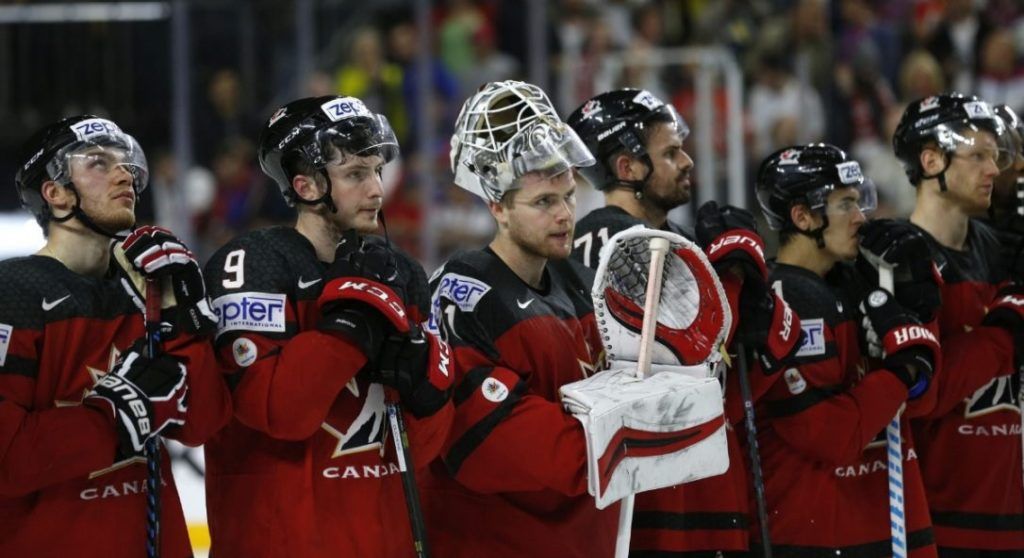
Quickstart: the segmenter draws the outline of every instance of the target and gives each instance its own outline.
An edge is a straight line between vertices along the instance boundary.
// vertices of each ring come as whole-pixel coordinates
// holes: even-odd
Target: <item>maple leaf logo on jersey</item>
[[[995,378],[990,383],[978,390],[970,397],[965,400],[966,405],[964,417],[968,419],[1001,410],[1008,410],[1020,413],[1019,401],[1020,379],[1018,374]]]
[[[343,432],[325,421],[320,427],[339,440],[330,458],[374,450],[379,450],[383,456],[385,431],[384,424],[385,417],[384,390],[381,384],[371,383],[366,391],[366,395],[362,408],[347,430]],[[358,387],[350,383],[348,389],[358,398]]]
[[[105,375],[114,369],[115,364],[120,357],[121,351],[111,344],[107,362],[106,369],[102,369],[86,365],[86,370],[90,378],[91,382],[88,387],[83,389],[81,398],[73,401],[63,400],[54,400],[55,407],[63,407],[76,405],[80,404],[82,399],[87,395],[91,388]]]

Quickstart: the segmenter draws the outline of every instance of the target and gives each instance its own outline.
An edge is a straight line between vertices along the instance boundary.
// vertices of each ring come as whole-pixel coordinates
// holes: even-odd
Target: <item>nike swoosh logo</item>
[[[305,281],[300,277],[298,281],[298,285],[299,289],[305,289],[309,287],[322,281],[322,278],[318,278],[314,280],[309,281]]]
[[[525,302],[519,301],[517,298],[516,302],[520,309],[525,309],[536,300],[532,298]]]
[[[70,294],[54,301],[48,301],[44,298],[42,301],[42,308],[44,311],[48,311],[52,309],[60,304],[69,298],[70,298]]]

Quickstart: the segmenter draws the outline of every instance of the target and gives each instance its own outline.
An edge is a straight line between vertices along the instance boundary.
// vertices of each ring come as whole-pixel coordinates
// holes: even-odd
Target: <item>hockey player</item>
[[[1020,419],[1018,375],[1013,373],[1020,363],[1024,325],[1019,285],[999,290],[1008,277],[994,230],[977,219],[990,207],[994,180],[1013,160],[1003,120],[997,117],[987,103],[975,97],[953,93],[917,100],[906,109],[893,137],[894,148],[918,194],[910,222],[923,232],[943,276],[942,303],[938,315],[944,358],[943,370],[937,377],[938,401],[933,412],[913,423],[937,543],[943,556],[1019,556],[1024,550],[1024,493],[1022,488]]]
[[[890,556],[891,552],[884,428],[903,406],[904,494],[909,557],[936,556],[922,484],[906,417],[926,411],[935,399],[926,396],[930,375],[936,365],[939,347],[933,334],[921,324],[919,318],[884,290],[873,288],[861,299],[856,275],[846,263],[858,257],[858,232],[875,201],[874,185],[863,177],[858,164],[833,145],[815,144],[781,149],[762,162],[755,185],[760,206],[772,229],[780,231],[780,249],[770,280],[800,315],[805,338],[792,367],[788,368],[757,405],[770,525],[771,542],[775,556]],[[867,365],[859,343],[858,304],[865,315],[869,339],[880,340],[886,356],[879,365]]]
[[[451,161],[457,185],[484,199],[498,226],[494,240],[484,249],[456,254],[434,275],[432,321],[450,340],[461,375],[455,391],[456,417],[441,459],[432,464],[424,486],[424,503],[432,544],[440,557],[608,558],[614,554],[619,505],[598,510],[588,491],[588,449],[582,425],[559,404],[559,388],[602,370],[601,344],[588,291],[580,285],[593,283],[593,272],[571,263],[575,277],[552,264],[570,257],[576,200],[574,169],[594,163],[591,154],[569,126],[561,121],[546,94],[534,85],[515,81],[484,84],[463,106],[452,139]],[[621,416],[659,425],[658,417],[635,417]]]
[[[1024,283],[1024,122],[1008,105],[998,105],[993,108],[1004,122],[1009,146],[1013,152],[1013,161],[994,181],[992,193],[992,202],[988,211],[988,223],[993,226],[1002,246],[1003,259],[1008,268],[1011,280]]]
[[[147,184],[148,170],[141,146],[111,120],[85,115],[66,118],[44,128],[27,141],[15,182],[20,199],[47,233],[47,242],[35,255],[0,262],[0,502],[0,556],[145,556],[147,545],[146,442],[158,435],[199,446],[230,419],[230,399],[205,332],[212,332],[213,322],[196,259],[169,232],[151,227],[140,228],[123,241],[112,242],[115,234],[134,227],[136,202]],[[161,471],[159,555],[169,557],[192,556],[188,536],[167,453],[162,452]],[[148,353],[143,314],[143,277],[169,278],[175,288],[174,307],[164,310],[159,354]],[[128,258],[116,259],[111,252],[123,250]]]
[[[605,192],[606,206],[593,211],[578,222],[572,256],[591,268],[596,266],[601,248],[615,233],[638,224],[668,230],[696,240],[708,253],[718,272],[733,310],[733,327],[739,327],[740,339],[763,355],[760,372],[750,375],[757,394],[778,377],[771,374],[799,348],[799,318],[768,288],[762,238],[757,234],[752,214],[744,210],[710,202],[699,208],[697,235],[666,219],[669,211],[691,200],[689,176],[694,163],[682,147],[690,129],[672,107],[645,90],[623,89],[603,93],[584,103],[567,120],[596,157],[597,163],[580,171],[594,187]],[[700,555],[718,551],[741,554],[748,549],[748,475],[733,426],[729,426],[730,470],[724,475],[637,496],[631,544],[633,557],[659,552]],[[743,418],[737,375],[732,375],[727,400],[730,421],[737,425]]]
[[[329,96],[296,100],[278,109],[266,124],[259,142],[259,163],[298,212],[296,224],[248,232],[219,249],[207,265],[210,288],[220,320],[215,344],[221,361],[229,368],[235,406],[235,420],[206,446],[208,510],[214,556],[323,556],[402,557],[414,555],[413,542],[397,457],[385,413],[385,402],[397,394],[403,407],[413,455],[424,464],[437,454],[450,422],[449,386],[453,375],[447,345],[419,328],[427,309],[426,277],[419,265],[369,234],[376,230],[382,202],[381,169],[398,154],[398,144],[385,116],[373,113],[357,98]]]

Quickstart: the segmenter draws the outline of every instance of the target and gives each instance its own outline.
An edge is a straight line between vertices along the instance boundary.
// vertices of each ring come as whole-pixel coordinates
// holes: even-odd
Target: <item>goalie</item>
[[[448,557],[611,557],[615,545],[619,498],[648,482],[678,482],[676,467],[665,467],[665,477],[637,472],[632,480],[621,475],[639,460],[619,460],[614,450],[625,446],[609,443],[599,415],[602,410],[624,422],[639,421],[662,427],[649,429],[662,439],[688,427],[694,435],[680,448],[705,457],[693,475],[721,472],[726,467],[720,398],[702,360],[696,363],[702,378],[686,377],[675,371],[653,377],[646,394],[622,372],[600,371],[602,342],[589,294],[578,285],[592,282],[593,273],[575,263],[556,269],[550,263],[570,256],[575,215],[574,168],[592,164],[592,156],[573,131],[559,119],[545,93],[534,85],[511,81],[486,84],[463,105],[452,141],[451,159],[457,185],[483,198],[498,224],[498,232],[488,247],[455,255],[432,277],[432,323],[451,343],[459,372],[454,393],[455,419],[440,460],[434,462],[422,483],[425,511],[432,545],[438,555]],[[611,448],[607,467],[599,467],[598,454],[587,448]],[[673,406],[670,414],[652,412],[657,400]],[[632,374],[637,364],[623,361],[619,368]],[[640,409],[616,402],[615,395],[625,402],[640,402]],[[685,402],[692,402],[693,414],[681,412]],[[673,457],[663,449],[651,457]],[[718,297],[719,309],[719,316],[728,315]],[[688,351],[689,338],[676,349]],[[564,410],[560,390],[566,405],[579,419]]]

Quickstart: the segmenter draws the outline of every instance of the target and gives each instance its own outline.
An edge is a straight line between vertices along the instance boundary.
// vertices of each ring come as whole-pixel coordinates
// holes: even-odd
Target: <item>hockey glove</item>
[[[998,327],[1005,329],[1010,332],[1014,339],[1016,362],[1018,369],[1024,362],[1024,286],[1016,284],[1009,284],[1000,289],[991,304],[988,312],[982,321],[982,325]]]
[[[883,358],[883,367],[897,376],[907,387],[910,400],[919,397],[926,391],[940,355],[940,347],[935,335],[885,290],[877,289],[867,295],[859,307],[863,317],[862,323],[870,357]]]
[[[172,425],[184,425],[187,408],[187,370],[184,364],[166,353],[152,359],[142,355],[145,339],[140,339],[126,352],[121,355],[112,371],[102,377],[85,398],[83,403],[112,413],[118,432],[122,453],[129,455],[137,455],[143,452],[146,441]]]
[[[436,336],[425,332],[415,324],[408,333],[391,335],[384,344],[376,360],[376,366],[369,368],[371,380],[395,388],[404,406],[418,418],[433,415],[445,405],[451,396],[451,388],[454,378],[452,366],[453,362],[450,347]]]
[[[758,235],[753,215],[748,211],[728,205],[720,208],[714,200],[701,205],[697,213],[696,235],[699,243],[720,276],[727,270],[738,266],[745,281],[757,282],[763,285],[767,278],[763,239]]]
[[[896,298],[902,306],[914,312],[923,323],[931,321],[937,308],[941,305],[941,288],[943,281],[931,255],[931,249],[922,231],[908,222],[885,219],[876,219],[866,223],[858,230],[861,237],[860,251],[862,257],[858,259],[857,268],[870,284],[877,285],[878,276],[877,267],[883,263],[892,266]]]
[[[199,264],[194,255],[168,230],[153,226],[144,226],[135,230],[124,240],[123,247],[125,255],[134,268],[146,277],[160,279],[169,276],[174,294],[177,311],[177,318],[174,324],[192,334],[210,334],[216,330],[217,318],[210,306]]]
[[[759,294],[751,289],[744,289],[740,299],[740,316],[738,317],[737,340],[754,349],[765,373],[770,374],[781,370],[798,351],[802,343],[803,334],[800,319],[781,296],[770,290]]]

